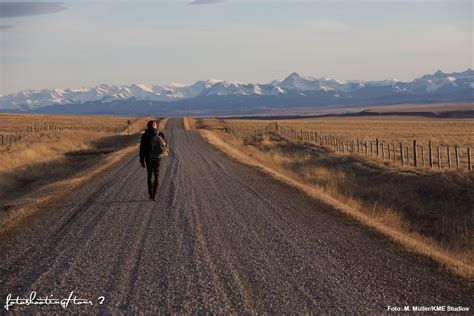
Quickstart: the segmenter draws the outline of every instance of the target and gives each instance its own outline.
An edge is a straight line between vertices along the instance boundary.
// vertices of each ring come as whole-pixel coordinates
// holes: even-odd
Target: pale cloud
[[[195,0],[188,4],[193,5],[197,5],[210,4],[221,3],[226,1],[224,0]]]
[[[46,14],[59,12],[66,9],[65,7],[58,3],[54,2],[0,2],[0,18],[7,18],[28,16]]]
[[[349,26],[344,23],[340,21],[334,20],[326,20],[322,19],[320,20],[313,20],[305,21],[303,24],[304,27],[314,30],[318,31],[331,32],[344,32],[349,30]]]
[[[56,2],[0,2],[0,18],[6,18],[8,19],[22,17],[39,15],[55,13],[65,10],[67,8]],[[0,31],[2,31],[14,28],[14,25],[0,25]]]
[[[102,83],[121,83],[144,82],[165,84],[172,81],[190,83],[197,80],[217,77],[236,81],[266,82],[283,77],[294,71],[315,76],[335,77],[342,80],[349,79],[373,80],[394,77],[401,80],[411,80],[415,77],[441,69],[446,72],[466,70],[472,63],[472,22],[468,5],[423,6],[413,7],[408,11],[405,5],[373,8],[359,5],[341,7],[307,4],[300,0],[285,4],[283,0],[228,0],[228,5],[202,6],[186,5],[192,0],[167,1],[173,5],[140,5],[119,2],[109,5],[96,2],[86,5],[68,3],[68,10],[53,16],[43,15],[17,20],[0,20],[4,24],[15,24],[15,28],[0,32],[1,74],[8,79],[0,83],[0,94],[31,88],[91,86]],[[254,4],[263,2],[278,3],[274,6]]]

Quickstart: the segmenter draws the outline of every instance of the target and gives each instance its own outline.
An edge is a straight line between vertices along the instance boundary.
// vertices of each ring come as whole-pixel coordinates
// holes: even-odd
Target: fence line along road
[[[270,123],[263,128],[258,129],[252,128],[250,133],[246,130],[240,130],[230,127],[227,123],[223,122],[226,131],[229,131],[236,135],[247,136],[271,132],[276,133],[292,141],[306,142],[330,148],[339,153],[346,154],[353,154],[388,162],[406,167],[422,168],[427,167],[438,170],[455,168],[459,170],[464,169],[472,171],[471,147],[462,148],[457,145],[437,146],[433,146],[431,139],[426,146],[418,143],[414,138],[411,144],[405,144],[401,142],[382,142],[378,137],[374,140],[350,139],[346,139],[333,134],[308,130],[294,129],[275,122]]]
[[[0,134],[0,148],[8,147],[26,138],[27,136],[39,133],[46,133],[63,131],[84,130],[95,130],[95,128],[79,126],[59,126],[55,124],[47,122],[39,122],[32,125],[25,126],[13,132],[6,133],[4,134]],[[110,130],[119,133],[126,131],[129,133],[129,125],[135,122],[140,118],[133,120],[127,120],[125,126],[115,127]]]

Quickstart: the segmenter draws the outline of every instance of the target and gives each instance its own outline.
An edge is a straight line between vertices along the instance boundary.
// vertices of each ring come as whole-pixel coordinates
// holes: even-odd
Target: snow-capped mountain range
[[[410,82],[404,82],[393,79],[378,81],[363,81],[359,80],[339,81],[335,79],[317,78],[293,73],[283,80],[276,80],[266,84],[243,83],[219,80],[198,81],[191,85],[171,84],[164,86],[145,84],[117,85],[110,85],[102,84],[91,88],[27,90],[4,96],[0,96],[0,109],[9,109],[21,111],[32,111],[46,106],[57,105],[82,104],[92,102],[107,103],[117,101],[140,101],[171,102],[187,100],[202,97],[229,97],[262,96],[275,97],[292,95],[301,97],[317,95],[321,97],[342,98],[346,100],[356,99],[360,101],[361,97],[370,98],[379,98],[385,96],[393,97],[399,95],[406,97],[412,95],[440,96],[444,93],[457,93],[461,92],[469,98],[474,99],[474,70],[469,69],[463,72],[447,73],[438,70],[435,74],[425,75]]]

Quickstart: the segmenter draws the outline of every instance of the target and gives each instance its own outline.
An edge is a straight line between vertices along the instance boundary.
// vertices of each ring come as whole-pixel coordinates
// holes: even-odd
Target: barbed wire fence
[[[38,122],[31,125],[21,127],[13,131],[0,133],[0,149],[4,149],[9,148],[19,142],[35,134],[53,133],[67,131],[100,131],[105,129],[101,127],[65,125],[60,125],[49,122]],[[124,124],[116,127],[108,127],[104,130],[108,132],[117,133],[125,133],[129,134],[129,127],[141,118],[140,117],[132,120],[124,120]]]
[[[288,140],[303,143],[309,143],[328,148],[339,154],[357,155],[383,162],[388,162],[405,167],[422,168],[441,169],[473,170],[472,159],[472,150],[470,146],[466,146],[462,147],[456,144],[452,145],[436,145],[430,140],[426,143],[420,143],[415,137],[410,143],[398,142],[387,142],[378,137],[374,139],[360,138],[348,139],[334,134],[311,130],[295,129],[284,125],[277,122],[273,122],[261,128],[233,128],[223,120],[219,120],[224,127],[225,131],[240,137],[258,136],[267,133],[275,133]]]

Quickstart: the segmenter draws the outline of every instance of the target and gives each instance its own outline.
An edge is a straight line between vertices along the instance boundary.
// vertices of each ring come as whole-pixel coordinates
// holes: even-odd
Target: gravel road
[[[212,311],[216,313],[231,312],[297,313],[313,311],[342,312],[354,314],[381,313],[387,311],[387,306],[440,305],[473,307],[472,284],[450,274],[429,259],[409,253],[399,246],[353,220],[258,171],[231,160],[205,143],[195,131],[183,130],[182,119],[171,119],[165,132],[171,146],[170,155],[161,168],[161,191],[157,202],[148,201],[145,182],[146,172],[140,167],[137,155],[129,156],[118,167],[79,189],[67,200],[39,212],[30,220],[0,239],[0,297],[3,314],[7,295],[26,297],[34,290],[39,297],[65,298],[72,290],[78,298],[91,300],[93,305],[67,305],[66,312],[117,314],[133,312],[191,313]],[[59,305],[11,306],[14,312],[62,311]]]

